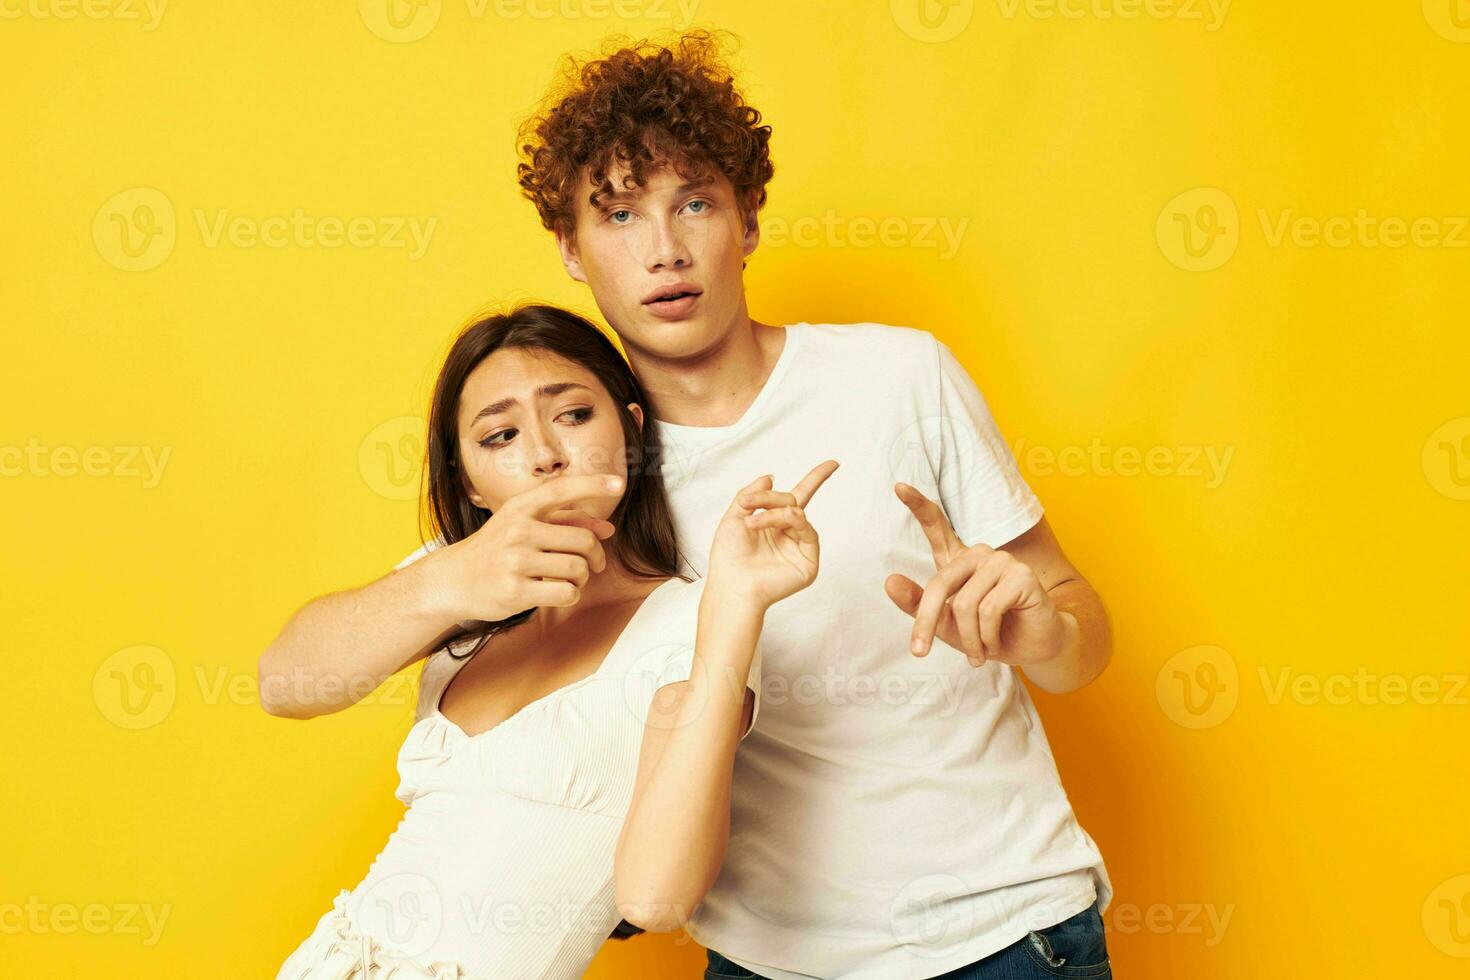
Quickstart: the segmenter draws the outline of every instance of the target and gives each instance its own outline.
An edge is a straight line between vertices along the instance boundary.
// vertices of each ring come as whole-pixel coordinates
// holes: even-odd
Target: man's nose
[[[646,265],[650,272],[683,269],[691,264],[692,257],[687,239],[687,232],[678,221],[668,218],[650,220],[648,226],[651,239],[647,246],[648,254]]]

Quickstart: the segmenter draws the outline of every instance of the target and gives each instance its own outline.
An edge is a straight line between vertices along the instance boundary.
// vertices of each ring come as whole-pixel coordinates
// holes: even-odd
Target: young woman
[[[679,558],[643,393],[621,355],[601,331],[575,314],[547,306],[528,306],[471,323],[454,343],[435,387],[427,439],[426,509],[437,538],[399,565],[424,582],[475,582],[476,596],[437,590],[443,632],[424,651],[417,717],[397,758],[406,813],[359,885],[343,892],[277,974],[280,980],[333,980],[382,976],[447,978],[580,977],[606,937],[682,926],[716,878],[725,853],[733,752],[758,713],[759,633],[767,608],[812,583],[818,570],[818,540],[801,507],[838,465],[830,460],[815,468],[793,491],[794,505],[767,509],[742,507],[738,494],[771,489],[771,477],[760,477],[738,492],[715,533],[705,579],[678,577]],[[274,648],[261,657],[262,687],[291,671],[290,655]],[[274,705],[271,713],[309,717],[311,708]]]

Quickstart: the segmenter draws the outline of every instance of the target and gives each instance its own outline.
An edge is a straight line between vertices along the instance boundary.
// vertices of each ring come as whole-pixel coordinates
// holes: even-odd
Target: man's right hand
[[[601,542],[615,533],[611,522],[591,516],[577,504],[598,497],[619,498],[625,481],[613,475],[579,475],[554,478],[508,499],[481,528],[463,540],[430,552],[422,559],[433,583],[436,601],[453,620],[499,621],[536,606],[568,606],[577,602],[591,572],[605,569],[606,556]]]

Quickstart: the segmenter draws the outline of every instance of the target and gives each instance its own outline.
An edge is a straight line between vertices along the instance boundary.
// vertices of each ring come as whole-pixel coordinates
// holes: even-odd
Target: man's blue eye
[[[625,223],[620,221],[615,220],[618,215],[627,215],[631,213],[624,209],[621,209],[610,213],[609,220],[613,221],[613,223]]]
[[[698,206],[702,210],[708,207],[708,203],[701,200],[696,200],[689,203],[688,207],[692,209]]]

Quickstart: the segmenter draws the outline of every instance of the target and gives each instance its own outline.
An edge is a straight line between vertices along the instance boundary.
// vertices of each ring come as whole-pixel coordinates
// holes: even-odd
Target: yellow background
[[[1463,1],[1234,3],[1221,21],[1200,1],[1071,0],[1068,17],[1041,3],[829,3],[703,0],[692,22],[736,31],[744,89],[775,129],[768,241],[746,271],[752,312],[767,322],[868,320],[928,328],[954,348],[981,386],[1067,550],[1109,604],[1119,638],[1112,667],[1083,693],[1038,699],[1073,803],[1103,850],[1117,889],[1108,935],[1118,977],[1463,977],[1470,951],[1467,743],[1467,534],[1470,530],[1470,341],[1466,327],[1470,10]],[[417,543],[411,469],[429,383],[452,331],[481,306],[534,297],[597,313],[515,188],[513,134],[565,50],[681,25],[675,0],[558,0],[555,6],[432,0],[394,29],[380,3],[170,4],[151,29],[141,0],[3,0],[0,19],[4,357],[0,361],[3,528],[4,720],[0,975],[36,977],[267,977],[374,855],[396,820],[394,755],[412,716],[408,684],[390,684],[370,705],[305,724],[267,717],[254,702],[255,659],[299,603],[377,577]],[[207,234],[221,215],[258,222],[299,210],[311,218],[373,219],[365,245],[265,244]],[[591,977],[698,976],[703,956],[692,942],[647,936],[605,949]],[[1312,246],[1309,225],[1360,212],[1377,221],[1426,219],[1419,242],[1391,248],[1372,230]],[[436,222],[422,256],[375,237],[394,216]],[[1125,475],[1091,448],[1155,452],[1153,470]],[[122,916],[128,904],[169,914],[157,941]],[[118,221],[161,233],[124,252]],[[1229,459],[1217,480],[1191,446]],[[1420,678],[1421,703],[1383,703]],[[18,924],[28,901],[47,910],[38,927]],[[167,464],[150,480],[144,449]]]

